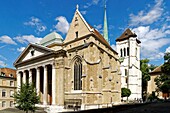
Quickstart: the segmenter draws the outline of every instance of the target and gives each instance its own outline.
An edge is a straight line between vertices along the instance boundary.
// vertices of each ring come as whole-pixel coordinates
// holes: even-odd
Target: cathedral
[[[14,64],[17,70],[17,91],[23,83],[33,83],[40,98],[40,102],[37,106],[45,107],[57,112],[66,111],[69,109],[75,108],[83,110],[86,109],[100,108],[110,106],[114,104],[119,104],[121,101],[121,78],[120,61],[119,54],[114,50],[113,50],[108,42],[107,23],[104,24],[104,37],[95,29],[87,23],[79,11],[78,6],[75,12],[67,34],[63,41],[62,36],[55,32],[53,32],[47,35],[41,40],[39,44],[29,44],[16,60]],[[131,69],[136,68],[136,67],[132,65]],[[136,43],[132,36],[133,43]],[[133,85],[129,85],[129,87],[133,87]],[[138,57],[134,57],[135,60]],[[105,18],[106,20],[106,13]],[[136,48],[133,49],[136,50]]]

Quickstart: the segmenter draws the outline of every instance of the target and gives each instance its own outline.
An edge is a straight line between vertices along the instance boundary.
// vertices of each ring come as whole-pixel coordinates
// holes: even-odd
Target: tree
[[[36,112],[35,111],[36,109],[35,104],[38,104],[40,101],[40,97],[38,96],[37,95],[36,91],[33,85],[31,84],[25,83],[27,84],[23,84],[20,89],[19,91],[14,94],[14,99],[16,103],[16,108],[17,108],[26,112],[27,113],[28,113],[28,111]]]
[[[142,74],[142,97],[143,101],[145,101],[147,96],[147,84],[150,79],[150,75],[149,72],[155,69],[157,66],[153,65],[149,65],[149,59],[142,59],[140,62],[140,67]]]
[[[161,67],[162,74],[159,76],[154,79],[156,80],[154,80],[157,86],[157,89],[156,89],[159,93],[160,91],[164,93],[169,93],[170,91],[170,53],[165,53],[164,58],[164,63]],[[166,100],[166,95],[165,98]]]
[[[128,97],[132,94],[131,93],[130,89],[126,88],[121,88],[121,97]]]

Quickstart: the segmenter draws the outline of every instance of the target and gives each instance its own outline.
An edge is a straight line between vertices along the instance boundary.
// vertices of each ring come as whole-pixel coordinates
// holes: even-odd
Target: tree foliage
[[[140,67],[142,74],[142,97],[144,101],[145,101],[147,94],[147,83],[150,79],[150,75],[149,72],[155,69],[157,66],[153,65],[149,65],[149,59],[142,59],[140,62]]]
[[[162,74],[160,76],[156,77],[154,81],[156,82],[154,83],[158,86],[157,87],[156,91],[159,92],[160,91],[164,93],[169,93],[170,91],[170,53],[165,53],[164,58],[164,63],[161,67]]]
[[[121,97],[128,97],[132,94],[131,93],[130,89],[126,88],[121,88]]]
[[[31,84],[25,83],[27,84],[23,84],[20,89],[19,91],[14,94],[14,99],[16,103],[16,108],[17,108],[26,112],[27,113],[28,113],[28,111],[36,112],[35,111],[36,109],[35,104],[38,104],[40,101],[40,97],[38,96],[37,95],[36,91],[33,85]]]

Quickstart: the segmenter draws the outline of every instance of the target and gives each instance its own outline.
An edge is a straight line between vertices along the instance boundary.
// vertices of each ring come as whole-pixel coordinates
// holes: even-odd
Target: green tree
[[[132,94],[131,93],[130,89],[126,88],[121,88],[121,97],[128,97]]]
[[[23,84],[20,89],[19,91],[14,94],[14,99],[16,103],[16,108],[17,108],[26,112],[27,113],[28,113],[28,111],[36,112],[35,111],[36,109],[35,104],[38,104],[40,102],[40,98],[41,97],[37,96],[36,90],[32,84],[25,83],[27,84]]]
[[[170,91],[170,53],[165,53],[164,58],[164,63],[161,67],[162,74],[159,76],[154,79],[156,80],[154,80],[157,86],[156,92],[157,91],[158,92],[162,91],[161,92],[165,93],[169,93]],[[165,98],[166,100],[166,97]]]
[[[150,79],[150,75],[149,72],[155,69],[157,66],[153,65],[149,65],[149,59],[142,59],[140,62],[140,67],[142,74],[142,97],[143,101],[145,101],[147,96],[147,84]]]

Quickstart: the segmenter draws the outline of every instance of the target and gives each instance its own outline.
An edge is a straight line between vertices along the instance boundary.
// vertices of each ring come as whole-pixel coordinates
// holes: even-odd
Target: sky
[[[0,7],[0,67],[5,67],[14,68],[13,64],[17,58],[29,43],[37,43],[44,37],[51,32],[55,31],[61,35],[65,39],[70,24],[76,9],[76,5],[79,4],[79,10],[85,19],[89,24],[95,28],[102,34],[103,33],[104,7],[104,0],[1,0]],[[141,42],[141,59],[147,58],[150,60],[150,64],[159,65],[163,63],[163,57],[165,52],[170,52],[170,0],[106,0],[107,10],[107,17],[109,36],[110,44],[113,49],[115,49],[115,39],[119,37],[123,33],[125,29],[129,28],[136,33],[138,37]]]

